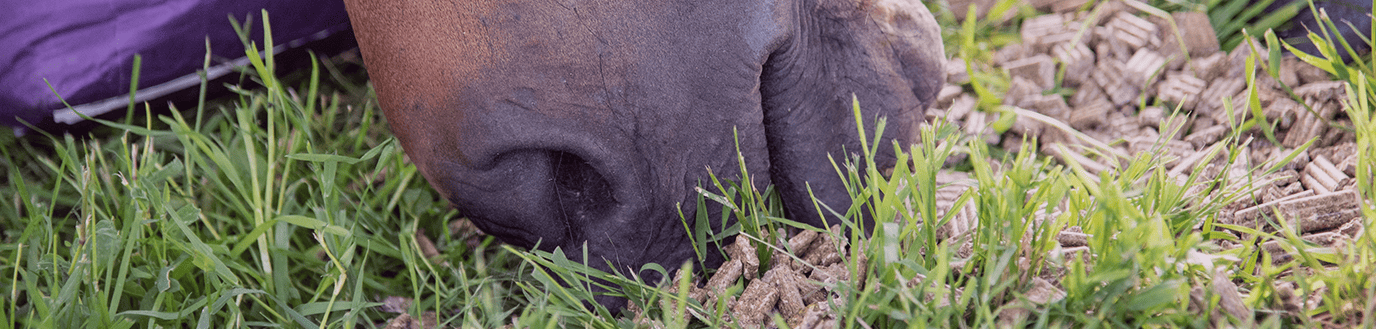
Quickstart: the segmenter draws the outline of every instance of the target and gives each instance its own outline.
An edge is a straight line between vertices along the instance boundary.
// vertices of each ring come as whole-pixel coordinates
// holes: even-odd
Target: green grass
[[[370,91],[321,64],[291,78],[276,78],[272,54],[258,59],[254,60],[232,97],[161,115],[144,114],[123,122],[108,122],[89,137],[0,135],[0,296],[0,328],[257,327],[375,327],[396,316],[374,307],[387,295],[413,298],[406,311],[417,316],[432,310],[447,327],[729,327],[730,311],[687,298],[689,277],[649,287],[626,275],[602,273],[559,253],[521,251],[447,224],[460,218],[425,183],[387,132]],[[1019,327],[1110,327],[1315,326],[1326,323],[1371,327],[1376,306],[1376,236],[1369,231],[1340,250],[1317,248],[1292,236],[1256,234],[1255,239],[1276,239],[1298,256],[1290,263],[1274,264],[1256,248],[1222,250],[1212,241],[1228,237],[1215,222],[1222,206],[1247,192],[1248,184],[1193,174],[1183,185],[1166,175],[1158,156],[1140,154],[1114,173],[1090,174],[1075,163],[1057,163],[1031,149],[998,150],[943,124],[923,129],[920,145],[889,145],[870,139],[860,159],[835,159],[857,202],[850,210],[819,207],[817,211],[898,219],[876,225],[873,237],[849,236],[850,244],[838,245],[854,280],[835,283],[839,323],[847,327],[994,327],[1003,311],[1023,304],[1031,313]],[[1325,53],[1303,58],[1350,82],[1346,111],[1354,122],[1360,161],[1358,181],[1367,228],[1376,216],[1376,169],[1376,87],[1370,57],[1349,65],[1335,59],[1344,46],[1326,43]],[[727,231],[752,237],[765,264],[773,254],[762,241],[776,241],[777,229],[798,226],[783,218],[779,201],[769,187],[741,186],[742,177],[721,177],[703,192],[698,208],[719,207],[743,224]],[[969,235],[969,255],[958,252],[965,240],[940,237],[937,228],[952,218],[937,216],[936,176],[949,156],[964,154],[973,185],[959,200],[977,206],[979,227]],[[1007,80],[986,67],[990,53],[1013,32],[994,23],[970,21],[959,28],[945,16],[949,52],[971,60],[975,83],[996,87]],[[1215,317],[1216,298],[1193,310],[1189,291],[1212,283],[1217,267],[1248,292],[1245,303],[1257,311],[1254,318]],[[590,300],[598,280],[622,285],[611,292],[627,297],[642,313],[615,315]],[[1054,235],[1070,225],[1083,228],[1094,258],[1061,257]],[[1276,287],[1293,281],[1296,295],[1324,290],[1322,305],[1299,312],[1285,312]],[[1056,277],[1067,297],[1044,304],[1027,303],[1026,294],[1040,276]],[[872,155],[880,147],[894,147],[902,160],[890,175],[877,172]],[[441,254],[428,259],[415,233],[425,231]],[[1221,153],[1238,157],[1239,133],[1234,133]],[[710,241],[725,237],[696,234],[701,253]],[[684,227],[701,227],[707,218],[689,218]],[[737,281],[727,294],[740,294],[746,283]]]

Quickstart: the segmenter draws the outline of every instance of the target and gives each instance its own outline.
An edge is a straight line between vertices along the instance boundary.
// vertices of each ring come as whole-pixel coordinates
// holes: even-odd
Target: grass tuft
[[[559,251],[520,251],[476,233],[427,186],[387,132],[372,92],[341,75],[342,58],[316,59],[304,73],[278,77],[268,37],[261,47],[244,36],[251,62],[231,97],[156,115],[149,104],[121,122],[97,120],[105,127],[88,136],[0,136],[0,328],[31,327],[381,327],[401,313],[447,327],[740,327],[740,318],[728,303],[742,295],[752,280],[736,279],[706,303],[692,297],[701,263],[648,265],[672,280],[645,284],[633,273],[604,273]],[[1219,222],[1225,206],[1250,195],[1254,180],[1200,175],[1203,164],[1179,178],[1163,169],[1164,151],[1122,156],[1102,151],[1117,166],[1094,175],[1072,160],[1060,162],[1041,156],[1033,141],[1014,151],[995,148],[943,121],[921,127],[919,145],[884,145],[878,138],[885,121],[864,119],[852,103],[863,155],[833,162],[855,201],[847,210],[816,204],[816,212],[836,215],[849,230],[814,229],[787,219],[773,187],[752,185],[739,154],[741,177],[713,177],[699,193],[697,217],[683,219],[701,257],[734,236],[754,246],[761,265],[793,254],[778,244],[789,232],[814,231],[829,238],[850,279],[824,283],[836,322],[846,328],[917,326],[979,327],[1010,326],[1063,327],[1372,326],[1376,303],[1376,237],[1369,230],[1339,248],[1319,248],[1284,230],[1273,234]],[[1312,36],[1321,53],[1298,56],[1348,82],[1344,105],[1358,143],[1357,182],[1366,228],[1376,216],[1376,86],[1370,56],[1349,64],[1337,56],[1353,47],[1328,41],[1327,33]],[[958,29],[950,15],[942,15],[948,47],[965,60],[983,111],[1023,115],[997,106],[1008,79],[988,66],[992,50],[1017,38],[1002,22],[967,20]],[[1212,151],[1235,160],[1249,144],[1240,131],[1271,127],[1252,100],[1240,110],[1255,114]],[[1226,281],[1241,288],[1251,316],[1229,316],[1214,287]],[[1087,235],[1085,249],[1061,248],[1058,233],[1073,226]],[[631,308],[619,314],[591,301],[598,293],[625,297]],[[874,164],[876,149],[892,147],[900,160],[891,172]],[[1259,246],[1274,240],[1295,259],[1277,263]],[[1284,309],[1291,294],[1318,301],[1298,311]],[[1252,9],[1216,8],[1218,16],[1245,17]],[[786,328],[793,318],[773,314],[764,321]],[[862,218],[875,218],[872,236],[863,236]],[[1276,167],[1239,168],[1260,177]],[[727,219],[738,224],[709,230],[709,223]],[[1245,247],[1223,250],[1220,239]],[[952,158],[961,173],[950,180]],[[716,206],[724,218],[707,217]]]

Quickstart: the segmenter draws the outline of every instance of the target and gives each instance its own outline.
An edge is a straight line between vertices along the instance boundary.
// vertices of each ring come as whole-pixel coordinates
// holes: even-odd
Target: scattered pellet
[[[1320,194],[1327,194],[1333,192],[1332,187],[1337,185],[1334,183],[1327,183],[1323,182],[1306,172],[1301,176],[1301,183],[1307,188],[1315,191]]]
[[[1324,297],[1327,293],[1328,287],[1326,286],[1319,286],[1313,290],[1303,304],[1302,307],[1307,310],[1311,310],[1316,308],[1323,304]]]
[[[1313,191],[1304,191],[1297,193],[1288,195],[1279,199],[1269,202],[1236,211],[1230,216],[1226,216],[1222,219],[1224,223],[1253,228],[1260,228],[1258,219],[1262,215],[1262,211],[1268,211],[1277,206],[1282,202],[1292,200],[1308,197],[1313,195]]]
[[[1180,35],[1190,56],[1207,56],[1220,51],[1220,45],[1213,27],[1210,22],[1207,14],[1203,12],[1174,12],[1172,16],[1181,33]],[[1174,29],[1168,29],[1171,39],[1162,41],[1166,44],[1176,44]]]
[[[1090,2],[1090,0],[1052,0],[1052,4],[1050,8],[1050,12],[1061,13],[1069,13],[1084,6]]]
[[[818,237],[819,233],[816,231],[808,230],[804,230],[788,240],[789,248],[797,255],[806,255],[811,250],[814,241]]]
[[[424,229],[417,229],[414,235],[415,240],[423,256],[429,259],[435,259],[440,254],[437,248],[430,238],[428,238]]]
[[[1334,116],[1341,111],[1340,105],[1331,100],[1325,100],[1323,101],[1306,101],[1314,111],[1299,113],[1295,124],[1291,129],[1282,144],[1287,147],[1294,148],[1298,147],[1303,144],[1316,137],[1321,137],[1326,132],[1328,123]],[[1322,89],[1315,89],[1310,93],[1319,94],[1325,94]],[[1305,96],[1307,100],[1311,96]],[[1327,146],[1319,144],[1315,146]]]
[[[1134,86],[1148,86],[1154,83],[1159,76],[1166,63],[1165,58],[1154,51],[1143,48],[1137,50],[1131,58],[1125,63],[1124,72],[1126,82]]]
[[[1108,102],[1101,101],[1078,107],[1071,111],[1068,122],[1073,128],[1084,130],[1092,130],[1106,124],[1105,120],[1109,112],[1114,106]]]
[[[1074,38],[1076,31],[1070,28],[1067,23],[1061,15],[1044,15],[1024,20],[1020,31],[1023,42],[1028,46],[1033,53],[1046,53],[1055,45],[1060,43],[1069,42]]]
[[[776,240],[771,249],[770,268],[772,270],[781,267],[787,268],[791,270],[794,268],[794,256],[788,253],[787,231],[782,227],[777,229],[775,236]]]
[[[830,236],[824,235],[821,241],[815,242],[820,244],[813,247],[811,251],[803,258],[804,262],[815,267],[827,266],[835,263],[840,260],[840,256],[837,252],[835,245],[833,244],[834,240]]]
[[[817,285],[820,287],[831,286],[843,281],[850,279],[850,273],[844,264],[839,263],[824,267],[820,267],[813,271],[808,279],[812,285]],[[825,301],[828,295],[827,290],[823,289],[819,289],[809,294],[802,294],[805,303],[810,304]],[[800,288],[800,295],[803,291]]]
[[[1288,129],[1292,127],[1297,120],[1299,113],[1304,110],[1301,104],[1289,98],[1278,98],[1271,101],[1270,106],[1263,106],[1263,114],[1267,119],[1277,123],[1277,128],[1284,129]]]
[[[1094,67],[1094,54],[1084,42],[1071,43],[1067,42],[1056,45],[1053,50],[1053,54],[1058,61],[1063,65],[1064,69],[1063,84],[1069,87],[1079,87],[1084,83],[1089,81],[1091,72]]]
[[[1154,128],[1158,128],[1162,120],[1166,117],[1166,113],[1163,108],[1155,106],[1149,106],[1138,111],[1137,117],[1140,125],[1147,126]]]
[[[1309,187],[1318,191],[1337,191],[1342,183],[1348,178],[1346,174],[1337,169],[1338,168],[1321,155],[1319,155],[1305,167],[1304,174],[1311,178],[1308,184],[1315,184],[1319,185]]]
[[[413,302],[413,299],[408,297],[390,296],[383,298],[380,302],[381,305],[377,306],[380,311],[388,313],[407,313]]]
[[[1263,177],[1261,180],[1272,186],[1281,187],[1297,182],[1299,176],[1297,172],[1290,170],[1282,170]]]
[[[726,251],[730,259],[741,260],[743,266],[742,271],[744,277],[750,281],[758,277],[759,268],[760,264],[758,255],[751,239],[743,235],[736,237],[735,241],[732,245],[728,246]]]
[[[741,259],[732,259],[719,267],[714,275],[706,284],[706,288],[709,292],[709,295],[724,291],[729,287],[735,284],[738,279],[742,276],[743,265]]]
[[[790,327],[799,329],[830,328],[822,325],[825,319],[833,318],[831,310],[828,304],[823,302],[808,304],[805,310],[789,321]]]
[[[962,95],[964,91],[960,86],[948,83],[939,90],[936,102],[933,104],[933,108],[941,109],[950,107],[956,98]]]
[[[1112,30],[1112,36],[1118,40],[1135,49],[1139,49],[1151,44],[1154,38],[1158,44],[1160,39],[1156,36],[1158,27],[1150,22],[1144,19],[1125,12],[1118,12],[1105,26]]]
[[[1282,187],[1282,185],[1267,185],[1261,197],[1258,201],[1261,204],[1270,203],[1302,190],[1303,188],[1291,190],[1286,187]]]
[[[421,329],[438,328],[438,314],[434,311],[426,311],[418,319],[410,315],[410,313],[403,313],[392,319],[384,328],[389,329]]]
[[[1219,141],[1224,136],[1228,134],[1229,130],[1228,126],[1215,125],[1209,128],[1201,130],[1197,130],[1189,135],[1185,136],[1183,140],[1191,144],[1197,149],[1201,149],[1206,146],[1211,145]]]
[[[1213,294],[1219,298],[1218,305],[1220,308],[1234,318],[1243,320],[1252,318],[1252,311],[1244,302],[1239,292],[1239,287],[1231,281],[1230,277],[1226,273],[1221,270],[1215,270],[1210,286]]]
[[[1010,76],[1023,78],[1036,84],[1038,91],[1049,89],[1053,87],[1055,83],[1055,75],[1056,71],[1054,62],[1051,57],[1043,54],[1039,54],[1034,56],[1009,62],[1003,65],[1009,72]]]
[[[1021,105],[1032,98],[1037,96],[1041,96],[1042,91],[1045,89],[1029,79],[1022,76],[1013,76],[1006,94],[1004,98],[1004,104],[1013,105]]]
[[[964,84],[970,82],[969,76],[965,61],[959,58],[952,58],[946,62],[945,68],[946,78],[946,82],[954,84]]]
[[[1354,238],[1361,236],[1364,230],[1364,225],[1360,219],[1361,218],[1355,218],[1352,220],[1350,220],[1345,224],[1335,231],[1337,232],[1346,235],[1349,237]]]
[[[1336,181],[1340,181],[1348,178],[1347,174],[1330,161],[1325,156],[1320,155],[1313,159],[1312,164],[1315,164],[1319,170],[1330,178]]]
[[[1087,245],[1089,235],[1084,233],[1077,232],[1061,231],[1057,236],[1058,241],[1062,247],[1078,247]]]
[[[1223,105],[1222,106],[1224,97],[1231,97],[1242,91],[1246,86],[1246,81],[1242,78],[1225,78],[1212,79],[1209,85],[1200,96],[1199,101],[1196,106],[1196,111],[1200,111],[1212,115],[1217,112],[1220,113],[1224,112]]]
[[[1321,232],[1319,233],[1309,234],[1302,236],[1302,239],[1308,242],[1316,244],[1325,247],[1334,247],[1334,246],[1345,242],[1352,239],[1346,235],[1339,232]]]
[[[1020,43],[1015,43],[1007,45],[996,51],[993,57],[993,63],[998,65],[1026,57],[1028,52],[1024,45]]]
[[[1092,74],[1093,79],[1104,89],[1104,93],[1108,96],[1110,101],[1116,106],[1122,106],[1136,99],[1139,94],[1138,85],[1133,83],[1125,77],[1125,64],[1116,60],[1099,61],[1095,70]]]
[[[1214,81],[1215,78],[1223,76],[1226,65],[1227,54],[1221,52],[1217,52],[1209,55],[1198,58],[1192,58],[1189,68],[1195,73],[1197,77],[1206,81]]]
[[[1172,176],[1177,176],[1181,177],[1185,176],[1185,172],[1189,170],[1193,170],[1196,165],[1202,162],[1211,162],[1216,157],[1223,153],[1226,146],[1220,143],[1216,143],[1209,147],[1201,149],[1190,156],[1181,160],[1169,173]]]
[[[1348,190],[1339,192],[1324,194],[1284,201],[1277,206],[1281,215],[1288,220],[1297,221],[1300,232],[1316,232],[1339,227],[1360,215],[1360,205],[1356,191]]]
[[[1195,108],[1199,96],[1207,85],[1206,81],[1200,79],[1188,74],[1178,73],[1168,75],[1165,81],[1158,85],[1157,94],[1158,98],[1171,104],[1180,104],[1184,110],[1191,110]]]
[[[736,302],[733,309],[735,316],[741,320],[742,324],[749,326],[757,326],[763,322],[779,300],[779,292],[772,280],[766,278],[758,280],[752,280]]]
[[[1345,81],[1323,81],[1321,82],[1316,82],[1304,85],[1294,89],[1295,94],[1302,97],[1306,100],[1333,101],[1344,99],[1345,95]]]
[[[977,99],[968,94],[963,94],[959,97],[958,97],[946,111],[947,120],[968,120],[967,115],[975,110],[977,103]]]

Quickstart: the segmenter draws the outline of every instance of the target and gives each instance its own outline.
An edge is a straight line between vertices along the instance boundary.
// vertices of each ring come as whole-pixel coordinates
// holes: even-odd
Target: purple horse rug
[[[135,101],[143,102],[200,85],[208,41],[210,47],[211,65],[205,73],[210,80],[234,72],[233,67],[247,64],[243,43],[231,24],[230,17],[240,22],[253,20],[250,40],[262,40],[261,9],[269,13],[277,52],[298,47],[311,41],[349,34],[348,18],[342,1],[262,0],[233,1],[229,0],[65,0],[12,3],[0,12],[0,90],[0,125],[22,127],[24,122],[42,127],[82,121],[77,112],[93,116],[124,108],[128,105],[135,54],[142,57]]]

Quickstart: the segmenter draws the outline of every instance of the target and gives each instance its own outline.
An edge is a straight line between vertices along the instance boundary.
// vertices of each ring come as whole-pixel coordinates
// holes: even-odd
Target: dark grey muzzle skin
[[[895,139],[906,144],[945,79],[939,27],[923,4],[914,1],[794,0],[553,1],[433,0],[374,1],[348,0],[348,9],[380,102],[394,132],[430,184],[482,230],[516,246],[559,249],[598,268],[659,278],[640,267],[653,262],[671,269],[696,256],[681,218],[695,219],[696,187],[709,181],[708,169],[722,179],[739,179],[738,146],[757,189],[775,183],[792,219],[820,227],[823,221],[809,197],[808,186],[821,202],[842,212],[852,203],[827,155],[841,160],[861,149],[849,101],[855,95],[867,120],[885,116],[889,123],[878,149],[880,164],[891,165],[895,158],[888,143]],[[625,301],[598,300],[618,309]],[[714,230],[732,223],[712,223]]]

